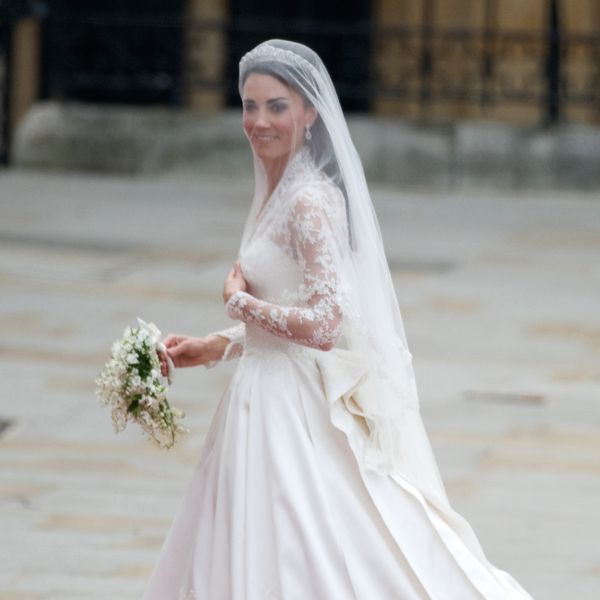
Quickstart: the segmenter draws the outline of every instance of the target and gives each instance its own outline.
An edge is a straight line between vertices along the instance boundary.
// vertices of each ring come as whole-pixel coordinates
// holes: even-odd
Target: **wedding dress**
[[[338,349],[325,350],[340,334],[340,324],[330,306],[328,244],[342,208],[338,195],[323,181],[306,181],[312,170],[302,173],[306,154],[301,152],[287,170],[276,197],[268,202],[287,202],[288,210],[269,215],[269,204],[256,236],[240,255],[242,270],[249,284],[249,294],[238,293],[231,303],[233,314],[246,313],[250,320],[220,332],[230,339],[226,359],[240,358],[230,382],[216,409],[197,467],[164,546],[146,594],[146,600],[308,600],[406,600],[430,598],[444,600],[531,598],[508,574],[488,563],[469,524],[448,506],[429,500],[408,480],[371,474],[359,468],[366,425],[344,406],[364,376],[364,368],[350,352]],[[317,309],[298,308],[302,294],[311,295],[317,290],[323,297]],[[294,179],[303,181],[303,195],[287,193]]]
[[[353,295],[341,274],[348,262],[349,220],[344,192],[318,167],[306,145],[293,155],[269,201],[252,206],[238,257],[249,289],[234,293],[227,304],[227,314],[240,323],[218,333],[230,339],[223,359],[239,361],[213,416],[197,466],[164,543],[143,598],[149,600],[532,600],[511,575],[489,563],[471,526],[449,505],[416,404],[406,408],[402,428],[423,466],[422,470],[369,468],[367,460],[373,425],[367,395],[374,371],[368,355],[350,342],[356,334],[345,294]],[[360,234],[360,223],[354,223],[355,234]],[[384,368],[375,379],[386,378]]]

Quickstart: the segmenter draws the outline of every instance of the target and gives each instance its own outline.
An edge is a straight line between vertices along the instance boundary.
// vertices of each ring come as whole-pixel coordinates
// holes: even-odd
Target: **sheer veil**
[[[308,47],[294,42],[274,39],[262,43],[241,58],[239,73],[240,95],[249,73],[262,73],[274,76],[301,95],[307,105],[315,108],[316,118],[309,129],[299,152],[310,155],[310,168],[321,174],[337,191],[345,213],[344,235],[337,255],[338,301],[343,313],[343,333],[339,344],[343,349],[356,354],[368,368],[368,376],[356,392],[354,400],[368,425],[369,435],[364,461],[364,468],[381,473],[403,476],[442,499],[448,500],[430,444],[421,419],[415,377],[400,310],[385,253],[379,224],[370,196],[361,161],[353,143],[333,83],[320,57]],[[261,157],[254,153],[255,184],[254,197],[242,236],[242,250],[260,225],[262,212],[268,209],[278,190],[268,190],[268,180]],[[292,156],[290,162],[284,165],[279,187],[295,183],[288,175],[295,168]]]

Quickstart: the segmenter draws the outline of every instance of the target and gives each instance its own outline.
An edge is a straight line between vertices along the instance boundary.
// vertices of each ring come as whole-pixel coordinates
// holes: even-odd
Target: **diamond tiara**
[[[262,44],[247,53],[241,58],[239,65],[240,69],[250,61],[258,59],[271,59],[280,60],[308,70],[315,76],[318,76],[318,71],[314,65],[294,52],[280,48],[267,44]]]

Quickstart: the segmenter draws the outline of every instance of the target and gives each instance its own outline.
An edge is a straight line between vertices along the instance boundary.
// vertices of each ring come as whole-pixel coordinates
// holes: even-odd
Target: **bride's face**
[[[243,127],[255,153],[263,160],[272,160],[287,156],[303,144],[306,124],[311,125],[316,115],[314,108],[306,106],[301,96],[273,76],[253,72],[247,77],[242,91],[243,113]]]

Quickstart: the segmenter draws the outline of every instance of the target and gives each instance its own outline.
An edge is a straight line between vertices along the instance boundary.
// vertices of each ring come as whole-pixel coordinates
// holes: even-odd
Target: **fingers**
[[[187,353],[186,352],[188,349],[189,344],[187,340],[180,340],[178,344],[168,347],[168,354],[174,362],[180,355]]]
[[[168,363],[164,352],[160,350],[157,350],[157,354],[160,362],[161,373],[164,377],[168,376]]]
[[[244,279],[239,261],[236,261],[233,266],[228,273],[225,282],[225,286],[234,282],[239,281]]]
[[[229,278],[234,278],[240,274],[241,274],[241,266],[239,261],[236,261],[229,272],[228,277]]]
[[[176,367],[181,366],[181,357],[186,351],[188,337],[182,335],[170,334],[164,339],[163,343],[166,349],[166,353]],[[169,368],[167,357],[164,353],[159,351],[158,353],[161,364],[161,372],[164,376],[168,376]]]
[[[163,342],[166,348],[166,353],[159,351],[159,356],[161,363],[161,371],[163,375],[168,376],[168,358],[172,361],[173,365],[178,368],[196,366],[194,365],[202,364],[205,359],[207,343],[205,338],[199,338],[187,336],[176,335],[170,334]]]
[[[165,339],[163,342],[166,347],[169,348],[177,345],[181,340],[183,336],[174,334],[169,334]]]
[[[168,377],[169,371],[168,364],[164,356],[160,355],[160,361],[161,373],[164,377]]]
[[[246,281],[242,272],[240,261],[237,260],[229,272],[225,281],[223,288],[223,294],[222,294],[224,303],[227,303],[232,294],[238,291],[247,291],[248,287],[248,283]]]
[[[231,280],[240,282],[239,281],[244,279],[243,276],[239,262],[236,262],[233,267],[230,273],[231,273]]]
[[[237,285],[237,289],[243,291],[247,291],[247,282],[243,274],[239,260],[235,264],[235,276],[234,278]]]

